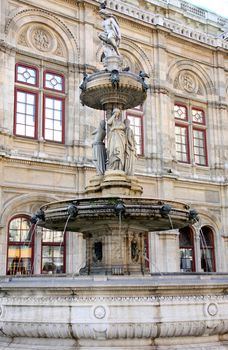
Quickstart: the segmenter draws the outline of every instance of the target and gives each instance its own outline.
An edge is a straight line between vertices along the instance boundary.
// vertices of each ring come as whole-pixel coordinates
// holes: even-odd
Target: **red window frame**
[[[208,159],[207,148],[206,131],[205,129],[199,128],[194,127],[194,124],[193,127],[193,152],[194,160],[197,165],[204,166],[208,166]],[[195,130],[198,131],[202,132],[204,136],[203,137],[204,148],[203,146],[204,154],[204,156],[203,156],[205,160],[205,164],[200,163],[196,162],[196,157],[194,140],[195,140],[194,136],[194,132]]]
[[[10,225],[12,221],[16,219],[20,219],[22,220],[24,219],[30,222],[30,217],[26,215],[17,215],[13,217],[12,217],[9,222],[8,224],[7,245],[7,254],[6,273],[8,275],[17,275],[9,273],[10,269],[9,262],[9,248],[10,246],[14,246],[18,247],[27,246],[31,248],[31,259],[30,257],[31,263],[31,269],[30,273],[32,274],[34,269],[33,267],[34,261],[34,233],[35,232],[31,231],[32,237],[31,241],[10,241]],[[34,229],[34,225],[31,225],[30,230],[32,230]],[[23,275],[27,275],[27,273],[24,274],[20,272],[22,271],[16,271],[19,273]],[[21,258],[19,258],[19,263],[18,261],[19,268],[20,270],[20,262]]]
[[[186,119],[177,118],[174,111],[175,122],[175,126],[184,127],[187,129],[187,143],[188,161],[183,161],[179,159],[176,160],[181,163],[190,163],[191,159],[194,160],[195,164],[199,166],[208,166],[208,158],[207,143],[207,139],[205,111],[201,108],[193,106],[189,106],[180,102],[175,102],[174,105],[174,109],[176,105],[177,106],[184,107],[186,111]],[[196,157],[194,140],[194,130],[197,130],[203,132],[204,138],[204,148],[203,146],[204,154],[205,164],[200,163],[195,161]],[[203,116],[203,122],[199,122],[193,121],[193,117],[192,112],[193,110],[202,112]],[[191,141],[192,143],[190,145],[190,134],[191,136]]]
[[[174,103],[174,107],[175,109],[175,105],[176,106],[185,108],[186,112],[186,119],[178,118],[175,114],[175,110],[174,110],[174,114],[175,120],[178,120],[180,122],[188,122],[189,118],[189,115],[187,106],[184,104],[178,103]]]
[[[49,90],[57,93],[64,93],[65,91],[65,76],[63,74],[56,72],[55,72],[51,70],[45,70],[43,73],[43,87],[45,90]],[[51,74],[62,78],[62,90],[58,90],[53,88],[50,88],[46,87],[46,74]]]
[[[31,86],[35,87],[39,87],[39,71],[37,67],[36,66],[28,65],[23,63],[17,62],[15,66],[15,82],[19,84],[22,84]],[[18,70],[18,66],[24,67],[25,68],[32,69],[36,71],[36,83],[34,84],[29,83],[20,81],[17,78]]]
[[[21,62],[17,62],[15,66],[15,86],[14,109],[14,113],[13,132],[15,136],[32,139],[38,139],[38,133],[39,115],[42,111],[42,135],[46,141],[51,142],[62,144],[65,143],[65,76],[61,73],[51,70],[46,69],[43,73],[43,86],[39,86],[40,84],[40,71],[38,67],[31,65],[25,64]],[[18,126],[17,117],[17,92],[21,92],[35,95],[35,116],[34,135],[30,136],[22,135],[17,133],[17,124]],[[45,118],[46,120],[45,111],[45,97],[53,98],[51,99],[61,100],[62,106],[61,115],[62,113],[61,128],[61,140],[50,140],[46,137],[45,139]],[[36,79],[35,84],[24,82],[18,81],[18,67],[22,67],[35,70],[36,74]],[[60,90],[49,88],[46,85],[46,74],[52,74],[62,79],[62,89]],[[43,109],[39,113],[38,107],[40,98],[44,99],[43,100]],[[21,125],[26,125],[25,123]],[[20,85],[23,84],[23,87]]]
[[[138,153],[138,156],[143,156],[144,154],[144,136],[143,119],[143,110],[142,106],[138,106],[131,110],[127,110],[126,113],[126,118],[128,119],[129,117],[138,118],[140,119],[140,134],[141,132],[140,139],[140,153]],[[133,131],[134,133],[134,130]]]
[[[43,242],[43,232],[41,231],[42,232],[41,247],[41,263],[40,267],[41,271],[41,274],[46,274],[43,271],[42,267],[43,263],[43,248],[44,246],[49,247],[47,246],[56,247],[63,247],[63,272],[60,273],[65,273],[66,269],[66,231],[65,233],[62,242]],[[52,230],[51,230],[49,231],[54,231]]]
[[[195,252],[194,235],[193,230],[189,227],[185,227],[179,230],[180,235],[183,234],[190,234],[190,239],[191,243],[190,245],[184,244],[180,244],[182,243],[180,237],[182,236],[179,236],[179,247],[180,253],[182,249],[187,249],[192,251],[192,262],[191,271],[182,271],[185,272],[195,272]],[[181,256],[180,259],[180,266],[182,262]],[[181,269],[181,266],[180,267]]]
[[[213,230],[210,227],[206,226],[202,226],[200,230],[200,242],[201,260],[201,268],[204,269],[204,272],[216,272],[215,250],[214,239],[214,234]],[[210,265],[206,262],[205,255],[205,251],[207,251],[207,250],[211,252],[210,257],[211,255],[212,265],[211,263],[212,270],[209,271],[209,268],[206,267]],[[209,246],[208,243],[206,247],[203,247],[204,243],[205,244],[204,240],[207,241],[211,241]],[[204,254],[205,268],[203,267],[202,254]],[[210,236],[211,237],[207,240],[206,240],[205,235],[205,234],[209,234]]]
[[[192,106],[191,111],[193,110],[197,111],[202,112],[203,116],[203,121],[202,123],[194,121],[193,120],[193,116],[192,119],[193,124],[201,125],[205,125],[206,124],[205,115],[205,111],[203,109],[196,107]]]
[[[31,139],[37,139],[38,135],[38,92],[36,91],[32,91],[16,87],[15,89],[14,100],[14,117],[13,132],[15,136]],[[17,122],[17,101],[18,103],[17,96],[17,92],[21,92],[29,94],[33,94],[35,97],[35,117],[34,132],[34,136],[28,136],[19,134],[18,135],[16,130]]]
[[[178,159],[178,162],[183,163],[189,163],[190,161],[190,155],[189,138],[189,130],[188,125],[178,122],[178,124],[176,121],[175,126],[176,127],[178,127],[186,129],[186,151],[187,159],[186,161]],[[186,153],[181,152],[177,152],[176,150],[176,155],[177,153],[184,154]],[[176,136],[176,129],[175,131],[175,138]],[[177,145],[177,141],[176,140],[175,145]]]
[[[46,141],[56,143],[62,144],[65,143],[65,99],[66,98],[57,96],[44,94],[43,99],[43,129],[42,131],[43,137]],[[61,101],[62,103],[62,129],[61,131],[62,139],[61,141],[57,141],[48,139],[46,139],[45,134],[45,126],[46,116],[45,112],[46,104],[46,98],[48,98]]]

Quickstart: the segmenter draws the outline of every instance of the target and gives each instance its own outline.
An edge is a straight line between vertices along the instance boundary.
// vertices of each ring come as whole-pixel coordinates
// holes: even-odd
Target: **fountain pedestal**
[[[99,196],[122,195],[135,196],[139,196],[142,194],[143,190],[142,186],[139,183],[138,179],[134,176],[127,176],[123,171],[115,170],[116,171],[111,170],[107,170],[103,176],[96,176],[90,180],[89,184],[86,188],[86,195]]]
[[[86,266],[81,270],[81,274],[107,274],[111,275],[138,274],[143,274],[149,272],[146,254],[146,246],[147,233],[141,229],[130,225],[122,224],[121,217],[117,217],[115,223],[105,225],[101,228],[96,230],[92,229],[85,233],[84,236],[87,242],[86,256],[87,256]]]

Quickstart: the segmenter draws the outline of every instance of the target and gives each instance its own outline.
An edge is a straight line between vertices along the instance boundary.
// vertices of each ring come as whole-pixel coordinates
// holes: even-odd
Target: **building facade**
[[[32,278],[30,276],[59,275],[73,276],[78,275],[85,262],[85,244],[82,233],[50,231],[31,226],[30,218],[41,206],[53,201],[84,197],[84,191],[95,171],[92,159],[92,133],[104,116],[103,111],[96,111],[80,104],[80,86],[84,71],[88,74],[102,68],[102,50],[98,35],[101,30],[101,23],[98,12],[99,1],[86,0],[1,0],[0,5],[0,214],[0,275]],[[159,275],[166,273],[212,273],[225,274],[228,269],[228,192],[227,180],[228,172],[228,19],[189,4],[181,0],[107,0],[107,6],[118,19],[122,33],[120,52],[123,59],[123,66],[136,73],[142,71],[149,75],[147,97],[144,105],[123,113],[129,119],[136,138],[138,157],[136,167],[136,174],[143,188],[143,196],[184,202],[198,210],[200,220],[195,225],[178,231],[170,222],[170,231],[148,233],[146,262],[152,274]],[[141,348],[152,349],[148,344]],[[163,347],[172,345],[164,343]]]

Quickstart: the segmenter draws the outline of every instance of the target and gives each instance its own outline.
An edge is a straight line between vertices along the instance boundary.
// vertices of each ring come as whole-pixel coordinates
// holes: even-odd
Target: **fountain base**
[[[143,189],[138,180],[135,176],[128,176],[122,171],[115,170],[115,171],[111,170],[107,170],[103,176],[98,176],[98,175],[91,179],[89,184],[86,188],[86,194],[96,196],[105,196],[116,195],[137,196],[141,196]]]

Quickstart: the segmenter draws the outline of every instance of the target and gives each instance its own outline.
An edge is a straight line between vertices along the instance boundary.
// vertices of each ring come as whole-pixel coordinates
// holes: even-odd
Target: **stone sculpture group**
[[[99,175],[103,175],[106,170],[119,170],[123,171],[128,175],[133,176],[134,174],[136,157],[137,157],[136,146],[134,135],[132,130],[130,127],[130,121],[126,119],[122,121],[121,113],[120,109],[116,108],[113,111],[111,116],[107,123],[109,130],[107,149],[106,151],[104,140],[106,135],[106,129],[104,120],[101,121],[99,126],[93,133],[95,136],[93,144],[93,161],[96,167],[97,173]]]

